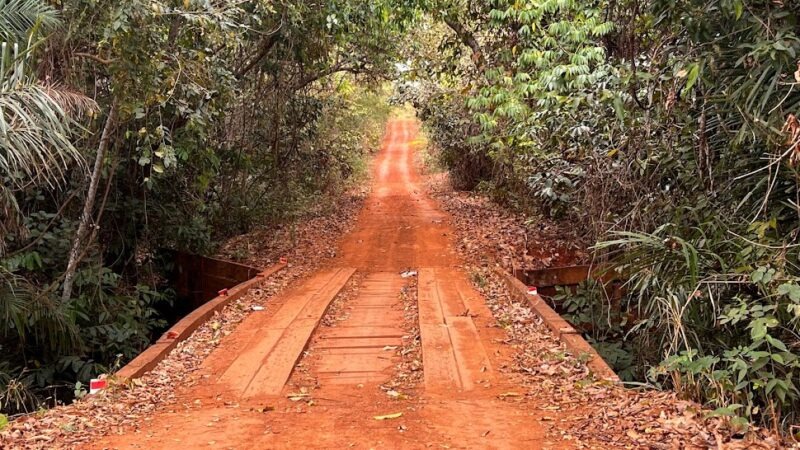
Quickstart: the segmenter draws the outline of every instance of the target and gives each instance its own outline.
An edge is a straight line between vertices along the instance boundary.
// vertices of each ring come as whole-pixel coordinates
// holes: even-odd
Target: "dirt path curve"
[[[124,430],[95,444],[95,448],[185,449],[212,448],[563,448],[563,443],[548,442],[540,423],[540,412],[513,401],[515,384],[504,371],[512,350],[502,343],[505,338],[478,293],[474,291],[454,251],[448,219],[425,194],[415,167],[411,143],[418,133],[415,121],[397,119],[389,123],[382,151],[374,163],[373,192],[358,220],[356,229],[341,242],[337,259],[278,298],[264,311],[252,313],[204,362],[202,384],[181,390],[178,405],[147,420],[135,430]],[[418,278],[400,276],[406,270],[418,271]],[[415,351],[422,363],[414,366]]]

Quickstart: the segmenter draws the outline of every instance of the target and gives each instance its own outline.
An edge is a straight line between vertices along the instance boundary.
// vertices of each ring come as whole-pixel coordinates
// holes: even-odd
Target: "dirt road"
[[[178,405],[130,429],[95,444],[95,448],[189,449],[208,448],[562,448],[563,443],[548,442],[540,425],[540,412],[513,401],[515,384],[501,368],[507,365],[512,350],[502,343],[504,336],[478,293],[474,291],[453,247],[448,217],[426,196],[414,165],[412,142],[417,134],[417,124],[407,119],[390,122],[380,156],[375,161],[372,193],[359,218],[356,230],[345,237],[333,262],[275,299],[265,311],[254,312],[204,361],[204,383],[180,390]],[[416,276],[400,276],[407,271],[417,272]]]

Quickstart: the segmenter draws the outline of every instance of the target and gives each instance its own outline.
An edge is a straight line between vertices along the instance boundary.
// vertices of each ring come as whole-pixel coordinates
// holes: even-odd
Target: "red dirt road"
[[[474,291],[454,249],[448,218],[424,193],[410,144],[418,133],[414,120],[395,120],[389,124],[382,151],[375,162],[372,194],[361,214],[355,231],[345,237],[333,262],[275,299],[266,311],[252,313],[234,332],[225,338],[203,365],[204,383],[179,390],[180,402],[139,425],[95,444],[94,448],[148,449],[249,448],[563,448],[566,443],[549,441],[540,425],[541,412],[513,400],[513,392],[523,392],[500,368],[507,366],[512,350],[502,343],[505,338],[479,294]],[[400,276],[406,270],[418,271],[418,278]],[[407,364],[417,354],[422,364]]]

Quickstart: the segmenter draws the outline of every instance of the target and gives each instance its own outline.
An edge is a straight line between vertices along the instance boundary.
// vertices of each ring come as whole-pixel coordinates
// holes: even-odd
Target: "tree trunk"
[[[117,120],[117,102],[114,100],[108,115],[98,147],[88,192],[84,206],[81,220],[70,251],[69,258],[64,280],[62,296],[62,301],[67,302],[71,297],[75,273],[81,258],[83,241],[89,230],[92,225],[92,214],[106,153],[110,144],[111,136]]]

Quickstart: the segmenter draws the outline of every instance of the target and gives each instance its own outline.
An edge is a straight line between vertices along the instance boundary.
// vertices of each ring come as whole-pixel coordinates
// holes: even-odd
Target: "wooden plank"
[[[361,372],[365,373],[372,372],[380,372],[393,366],[393,353],[387,352],[383,354],[372,352],[373,353],[357,354],[328,355],[320,361],[316,367],[319,372],[330,373],[340,373]]]
[[[445,322],[436,279],[436,274],[434,269],[420,269],[418,273],[418,297],[419,319],[420,324],[437,325],[443,325]]]
[[[402,339],[395,337],[382,338],[380,337],[363,337],[359,338],[351,338],[327,339],[322,341],[315,345],[315,348],[322,349],[345,349],[368,348],[372,348],[380,350],[388,346],[398,346],[402,345]]]
[[[420,329],[422,344],[422,350],[424,374],[424,378],[426,389],[441,390],[460,389],[462,385],[458,371],[457,363],[454,356],[447,326],[443,324],[439,325],[431,324],[420,324]]]
[[[438,390],[460,389],[462,386],[448,328],[445,322],[441,296],[437,279],[436,269],[422,268],[418,272],[418,303],[421,341],[422,345],[423,366],[425,385],[427,389]]]
[[[251,315],[239,328],[239,332],[249,331],[250,338],[245,342],[244,348],[220,377],[219,382],[228,386],[232,389],[241,391],[248,386],[263,363],[283,335],[285,331],[300,314],[313,297],[316,289],[320,289],[331,281],[339,270],[322,272],[307,280],[296,289],[290,292],[285,302],[273,316],[269,317],[258,315]]]
[[[495,378],[489,359],[474,323],[470,317],[447,317],[449,333],[463,389],[468,390],[474,389],[477,383],[484,380],[489,381]]]
[[[369,308],[361,307],[350,312],[348,319],[363,326],[370,327],[377,327],[385,324],[386,322],[385,318],[392,315],[395,311],[395,309],[387,307],[371,307]]]
[[[354,273],[355,269],[337,269],[328,282],[318,288],[295,320],[289,324],[280,340],[276,344],[244,391],[244,397],[248,398],[258,396],[275,396],[279,395],[290,376],[297,362],[305,349],[312,334],[319,324],[328,307]]]
[[[475,388],[480,381],[493,379],[491,364],[471,316],[464,314],[469,311],[487,316],[491,313],[469,284],[462,272],[452,269],[440,268],[438,269],[420,269],[420,275],[418,296],[420,316],[422,347],[426,389],[455,389],[470,390]]]
[[[469,310],[464,302],[460,291],[458,287],[462,278],[457,272],[446,270],[437,270],[437,287],[439,294],[439,299],[444,317],[446,322],[448,317],[456,317],[465,315]],[[447,280],[443,283],[441,280]]]
[[[345,338],[347,339],[360,338],[402,338],[405,334],[404,330],[397,327],[375,326],[346,326],[327,329],[324,335],[320,336],[321,340]]]
[[[264,329],[252,335],[250,341],[226,370],[219,379],[219,383],[227,385],[231,390],[240,390],[241,387],[249,385],[258,369],[260,368],[264,360],[269,354],[283,335],[283,330],[271,329]]]
[[[245,388],[243,398],[250,398],[258,396],[278,396],[291,375],[292,371],[299,360],[310,336],[313,332],[315,325],[311,319],[302,319],[293,323],[291,327],[287,330],[255,374],[251,381]]]

